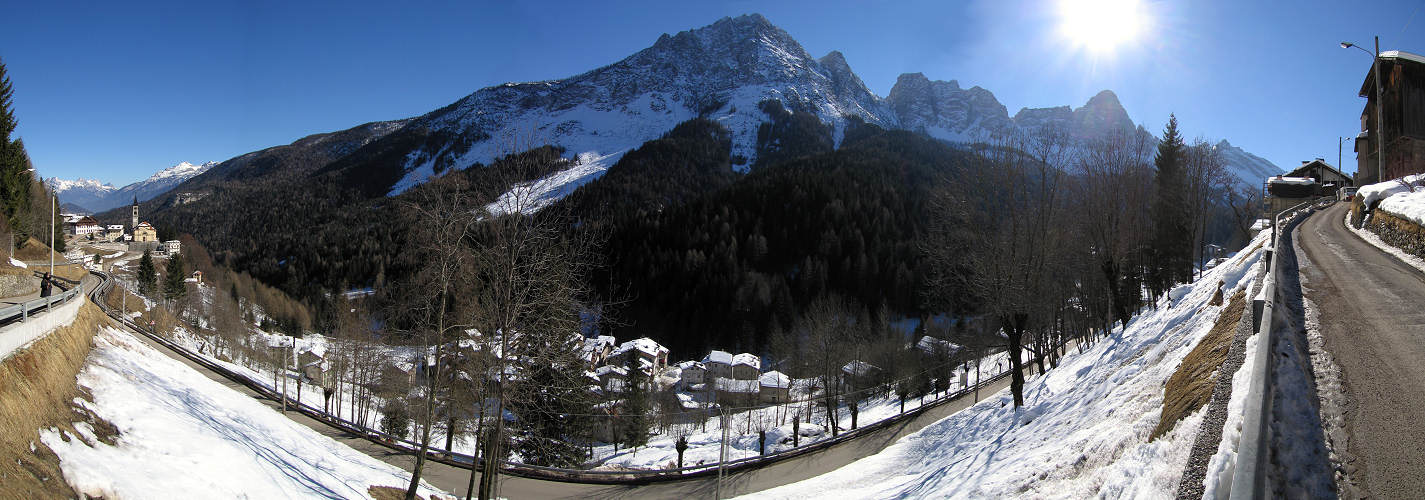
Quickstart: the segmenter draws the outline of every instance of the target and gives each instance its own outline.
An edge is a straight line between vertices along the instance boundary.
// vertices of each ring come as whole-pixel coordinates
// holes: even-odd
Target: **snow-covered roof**
[[[686,371],[691,369],[696,370],[705,370],[706,368],[701,362],[695,361],[682,361],[674,366],[678,369],[682,371]]]
[[[583,349],[585,353],[590,353],[600,351],[604,348],[613,346],[616,342],[616,337],[604,335],[584,339]]]
[[[760,369],[760,359],[758,356],[748,353],[741,353],[734,356],[731,365],[745,365]]]
[[[702,363],[706,364],[719,363],[727,365],[731,365],[733,361],[733,355],[727,352],[718,350],[712,350],[703,358]]]
[[[1402,59],[1422,64],[1425,64],[1425,56],[1418,55],[1408,52],[1396,50],[1390,51],[1382,51],[1380,55],[1381,59]]]
[[[791,381],[790,377],[778,371],[773,370],[763,374],[759,379],[760,386],[766,388],[789,388]]]
[[[621,343],[613,353],[612,356],[619,356],[632,350],[636,350],[651,357],[655,357],[668,354],[668,349],[649,338],[645,337]]]
[[[939,353],[948,355],[958,352],[962,347],[958,345],[942,339],[928,336],[924,336],[916,344],[917,349],[926,354],[936,354],[938,349]]]
[[[1308,185],[1314,184],[1317,182],[1313,179],[1308,177],[1294,177],[1276,176],[1268,179],[1268,182],[1274,184]]]
[[[715,382],[717,390],[726,392],[741,393],[755,393],[759,391],[761,386],[758,380],[745,380],[722,378],[718,378]]]
[[[612,374],[624,377],[628,376],[628,370],[623,367],[615,365],[606,365],[600,367],[595,370],[595,374],[599,377],[602,378],[607,375]]]
[[[857,360],[852,360],[844,365],[842,368],[843,373],[854,376],[865,376],[879,370],[879,368],[863,361]]]

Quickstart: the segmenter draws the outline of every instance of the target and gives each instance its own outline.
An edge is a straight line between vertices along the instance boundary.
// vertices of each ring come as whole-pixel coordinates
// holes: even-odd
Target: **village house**
[[[760,389],[759,380],[746,380],[726,378],[716,378],[715,385],[717,403],[723,406],[746,407],[755,403]]]
[[[853,360],[842,366],[842,382],[849,390],[853,391],[871,387],[876,385],[876,379],[880,373],[880,368],[860,360]]]
[[[773,404],[786,403],[790,398],[790,392],[791,378],[783,373],[773,370],[762,375],[759,379],[759,399],[762,403]]]
[[[582,353],[582,357],[588,362],[590,367],[596,367],[604,363],[612,352],[616,344],[616,340],[614,336],[601,335],[594,337],[587,337],[583,339]]]
[[[701,361],[706,370],[706,376],[712,379],[723,378],[732,378],[733,372],[732,366],[733,360],[733,355],[727,352],[718,350],[712,350]]]
[[[696,361],[685,361],[675,365],[680,371],[680,382],[684,388],[692,388],[693,386],[705,383],[706,379],[707,370],[703,363]]]
[[[103,228],[96,219],[90,216],[82,216],[71,224],[67,224],[70,230],[70,234],[77,236],[84,236],[103,233]]]
[[[628,370],[622,366],[612,365],[605,365],[598,368],[594,372],[599,381],[600,388],[607,394],[615,394],[624,392],[627,384]]]
[[[168,255],[176,255],[180,253],[181,249],[181,243],[177,240],[169,240],[162,243],[161,248],[162,252]]]
[[[1425,171],[1425,56],[1402,51],[1382,51],[1378,58],[1383,98],[1380,102],[1383,120],[1377,121],[1377,95],[1374,71],[1369,66],[1358,95],[1368,99],[1360,116],[1362,133],[1357,136],[1354,150],[1358,154],[1355,185],[1361,186]],[[1379,165],[1380,145],[1377,140],[1384,138],[1384,166]],[[1377,127],[1383,127],[1384,131],[1378,132]]]
[[[113,225],[107,225],[104,237],[109,241],[120,241],[124,235],[124,226],[120,224]]]
[[[915,350],[921,354],[923,358],[934,359],[942,359],[952,357],[963,348],[958,345],[945,340],[929,336],[924,336],[919,339],[915,345]]]
[[[1351,176],[1347,176],[1335,167],[1327,163],[1321,158],[1307,161],[1302,161],[1300,166],[1283,175],[1284,177],[1295,178],[1309,178],[1314,180],[1319,187],[1315,194],[1319,196],[1335,196],[1336,191],[1341,188],[1353,186],[1354,180]]]
[[[760,357],[749,353],[741,353],[733,356],[732,363],[732,378],[740,380],[756,380],[760,375]]]
[[[637,367],[650,375],[655,375],[662,372],[667,366],[668,349],[649,338],[644,337],[620,344],[608,357],[610,364],[626,366],[630,364],[629,356],[637,356]]]

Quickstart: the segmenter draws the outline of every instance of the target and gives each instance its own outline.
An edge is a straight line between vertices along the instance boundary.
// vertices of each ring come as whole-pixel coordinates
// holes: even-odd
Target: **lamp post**
[[[55,221],[57,209],[57,195],[52,194],[51,220],[50,251],[49,279],[53,280],[54,272],[55,235],[56,231],[55,225]]]
[[[1383,182],[1384,145],[1383,114],[1383,94],[1379,71],[1380,52],[1379,47],[1379,36],[1374,37],[1375,50],[1373,54],[1361,47],[1350,42],[1341,42],[1340,47],[1345,48],[1356,48],[1373,56],[1373,77],[1376,89],[1376,124],[1377,134],[1376,141],[1378,146],[1377,156],[1378,176],[1375,182]]]

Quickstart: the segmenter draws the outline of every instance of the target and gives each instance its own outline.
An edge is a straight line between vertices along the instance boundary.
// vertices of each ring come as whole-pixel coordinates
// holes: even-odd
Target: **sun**
[[[1138,40],[1147,29],[1148,20],[1140,1],[1136,0],[1059,0],[1060,33],[1075,45],[1094,53],[1111,53],[1121,46]]]

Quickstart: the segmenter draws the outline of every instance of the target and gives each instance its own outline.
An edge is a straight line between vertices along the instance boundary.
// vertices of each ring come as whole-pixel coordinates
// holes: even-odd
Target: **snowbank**
[[[95,338],[95,347],[78,382],[92,392],[93,402],[75,400],[120,430],[115,446],[96,440],[86,422],[75,425],[84,439],[54,429],[42,431],[41,440],[57,454],[66,480],[82,494],[107,498],[370,498],[366,491],[373,485],[404,487],[410,477],[404,471],[345,446],[291,420],[244,395],[231,390],[180,363],[153,350],[126,332],[105,327]],[[441,492],[423,483],[422,497]]]
[[[23,268],[28,268],[28,266],[23,262],[11,257],[9,260],[11,265],[16,267]]]
[[[1382,201],[1397,194],[1413,192],[1413,187],[1425,183],[1425,174],[1415,174],[1398,179],[1364,186],[1360,187],[1357,193],[1366,207],[1371,207],[1377,202]]]
[[[1260,251],[1243,253],[1208,272],[1172,306],[1141,314],[1122,330],[1078,352],[1064,356],[1059,367],[1026,383],[1024,408],[1014,409],[1008,390],[987,397],[984,401],[901,439],[883,451],[816,478],[753,494],[752,498],[856,498],[929,497],[974,498],[1043,497],[1052,498],[1121,497],[1173,497],[1202,416],[1202,409],[1180,422],[1173,431],[1155,441],[1147,441],[1160,415],[1164,384],[1182,359],[1213,326],[1221,306],[1207,306],[1218,280],[1224,281],[1227,293],[1248,285],[1256,276],[1247,274],[1260,259]]]

